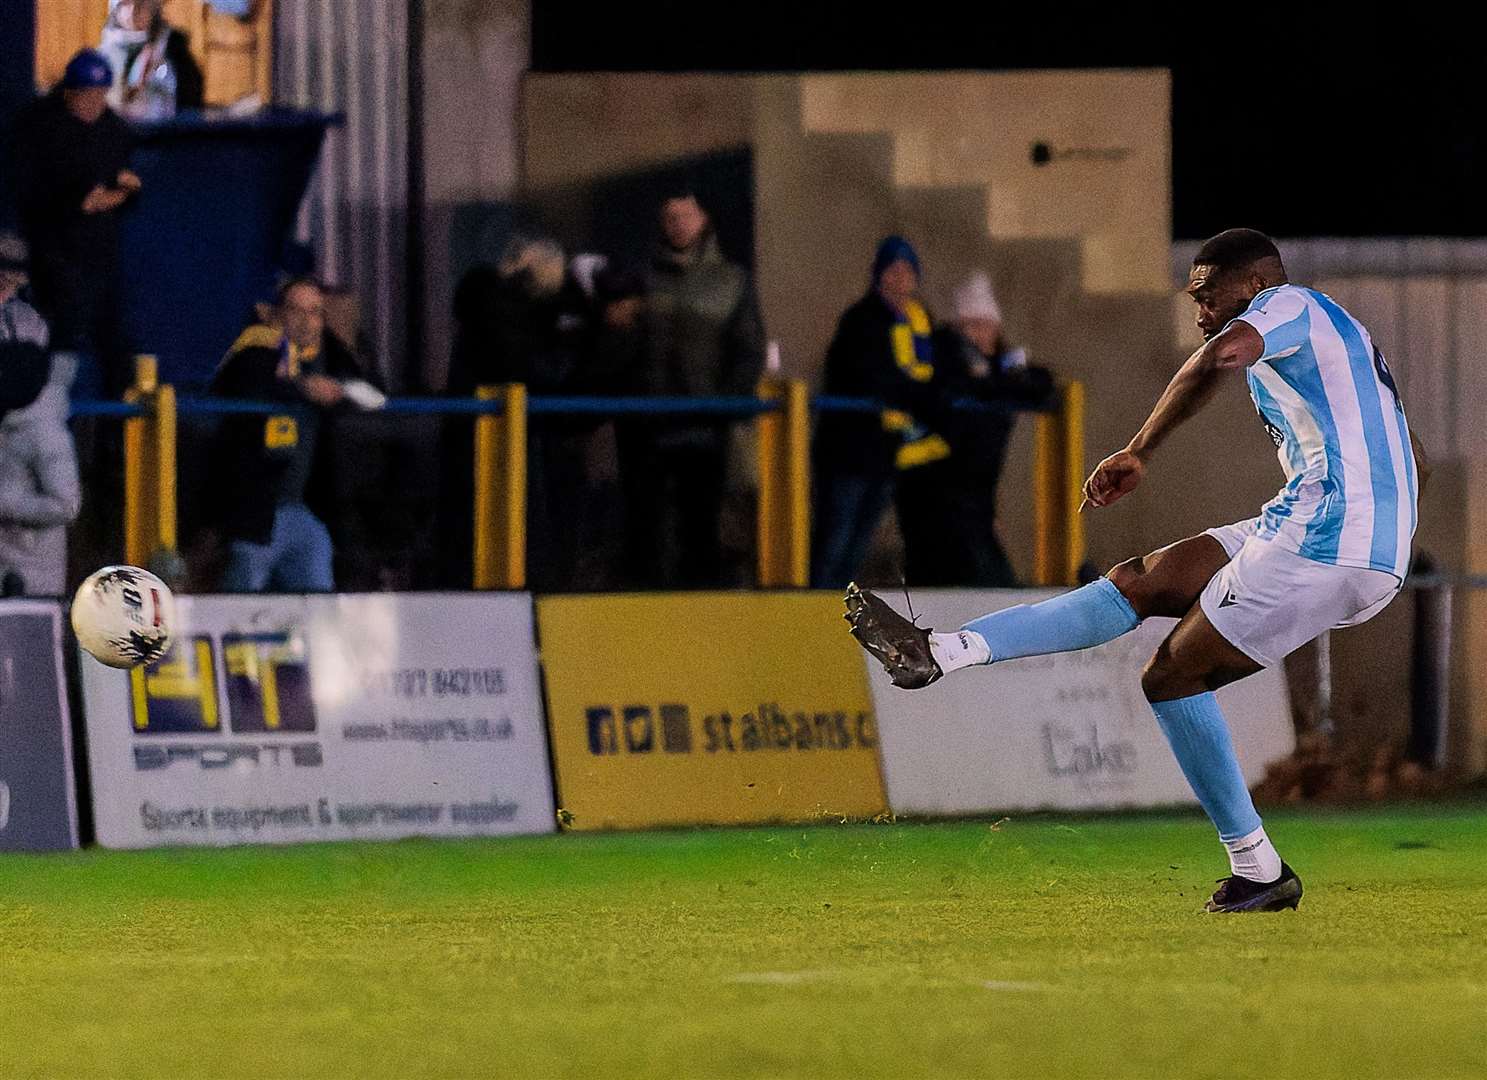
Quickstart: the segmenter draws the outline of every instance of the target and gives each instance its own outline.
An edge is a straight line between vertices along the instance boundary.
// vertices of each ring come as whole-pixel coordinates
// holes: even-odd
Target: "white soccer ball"
[[[71,608],[71,624],[81,646],[98,661],[112,668],[129,669],[159,660],[169,648],[175,624],[174,595],[161,579],[145,570],[132,566],[120,565],[102,568],[88,577],[77,590]]]

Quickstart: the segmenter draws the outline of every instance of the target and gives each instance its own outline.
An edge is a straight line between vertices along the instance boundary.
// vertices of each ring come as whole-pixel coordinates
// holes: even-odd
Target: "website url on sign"
[[[450,742],[493,742],[506,741],[512,737],[513,727],[509,718],[470,718],[420,719],[396,718],[386,722],[366,722],[345,725],[342,737],[349,742],[410,742],[422,744]]]

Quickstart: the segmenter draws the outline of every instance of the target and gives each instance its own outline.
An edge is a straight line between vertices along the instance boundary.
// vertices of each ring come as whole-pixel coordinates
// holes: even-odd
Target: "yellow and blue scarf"
[[[934,371],[931,341],[932,327],[926,309],[916,301],[909,301],[899,314],[890,332],[892,352],[897,365],[911,381],[927,384],[933,377]],[[943,460],[951,454],[950,448],[943,438],[920,425],[906,412],[890,409],[881,413],[884,430],[901,433],[903,441],[896,452],[895,465],[901,471]]]

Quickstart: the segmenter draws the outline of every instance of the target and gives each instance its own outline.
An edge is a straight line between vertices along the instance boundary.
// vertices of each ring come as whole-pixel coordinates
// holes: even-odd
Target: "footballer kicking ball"
[[[147,571],[133,566],[121,565],[102,568],[89,576],[78,588],[71,607],[71,624],[81,647],[100,662],[112,668],[127,669],[155,662],[165,654],[170,644],[175,622],[174,600],[171,591],[161,579]]]

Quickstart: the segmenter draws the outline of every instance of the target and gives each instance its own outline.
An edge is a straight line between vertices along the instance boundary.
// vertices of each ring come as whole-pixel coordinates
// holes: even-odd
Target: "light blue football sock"
[[[989,648],[992,662],[1023,657],[1091,648],[1119,637],[1138,626],[1141,620],[1118,588],[1106,577],[1090,584],[1034,605],[1019,605],[986,615],[967,623],[962,629],[979,633]]]
[[[1225,842],[1235,841],[1245,837],[1261,827],[1261,821],[1243,779],[1226,723],[1213,693],[1206,692],[1184,698],[1150,703],[1153,711],[1189,784]]]

